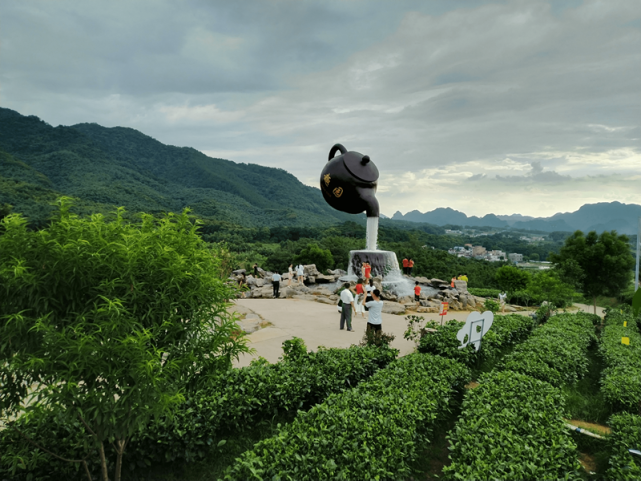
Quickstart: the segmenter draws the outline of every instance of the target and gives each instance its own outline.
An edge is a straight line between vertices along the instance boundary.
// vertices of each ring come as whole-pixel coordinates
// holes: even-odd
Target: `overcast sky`
[[[95,122],[105,126],[130,126],[167,144],[193,147],[213,157],[283,168],[307,184],[316,186],[330,147],[337,142],[371,157],[380,170],[379,196],[383,214],[451,207],[472,215],[520,213],[539,217],[576,209],[585,203],[612,201],[641,204],[641,4],[638,0],[468,1],[447,0],[189,1],[152,0],[106,1],[0,1],[0,105],[27,115],[36,115],[53,125]]]

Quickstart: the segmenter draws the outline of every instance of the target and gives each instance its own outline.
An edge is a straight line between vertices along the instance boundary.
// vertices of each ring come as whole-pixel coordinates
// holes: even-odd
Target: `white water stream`
[[[378,250],[377,249],[378,225],[379,221],[379,217],[367,217],[366,242],[366,249],[372,251]]]

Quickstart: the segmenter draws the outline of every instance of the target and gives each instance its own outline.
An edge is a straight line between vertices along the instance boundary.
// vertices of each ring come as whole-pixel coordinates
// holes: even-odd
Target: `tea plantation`
[[[462,323],[453,320],[442,326],[427,324],[434,330],[421,337],[415,353],[397,359],[397,352],[384,345],[308,352],[301,340],[286,341],[282,360],[274,365],[260,360],[248,367],[226,371],[211,378],[207,388],[188,392],[174,416],[156,418],[130,441],[123,463],[123,480],[204,480],[433,479],[464,480],[517,479],[580,479],[641,480],[641,457],[629,450],[641,450],[641,318],[634,318],[630,312],[609,311],[604,320],[591,314],[557,314],[540,326],[530,317],[518,315],[497,316],[478,353],[471,347],[459,350],[456,334]],[[0,480],[46,480],[85,479],[78,466],[49,455],[46,449],[76,460],[86,449],[85,427],[80,424],[68,425],[53,411],[23,415],[16,423],[17,430],[0,430]],[[566,425],[583,422],[610,426],[596,438],[577,433]],[[443,464],[425,462],[443,451]],[[23,434],[39,441],[42,450],[25,441]],[[95,477],[97,466],[89,465]]]

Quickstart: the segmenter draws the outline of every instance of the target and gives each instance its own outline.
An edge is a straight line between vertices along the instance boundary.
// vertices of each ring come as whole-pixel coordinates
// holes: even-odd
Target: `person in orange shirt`
[[[420,298],[421,288],[419,285],[418,281],[416,281],[414,289],[415,296],[415,300],[417,304],[417,308],[420,304]]]
[[[364,273],[365,279],[370,279],[371,277],[371,266],[369,263],[365,263],[367,264],[364,264]]]
[[[414,262],[412,258],[410,258],[408,262],[408,275],[412,276],[412,271],[414,266]]]
[[[402,262],[403,268],[403,274],[407,275],[408,273],[409,262],[407,258],[404,258]]]
[[[357,283],[355,287],[356,293],[357,294],[355,303],[356,311],[356,315],[360,312],[363,318],[365,318],[364,313],[365,312],[364,307],[362,304],[363,297],[365,293],[365,290],[363,284],[363,279],[359,278]]]

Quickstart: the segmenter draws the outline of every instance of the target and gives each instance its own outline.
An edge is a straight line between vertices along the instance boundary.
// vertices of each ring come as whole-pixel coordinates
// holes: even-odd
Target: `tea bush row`
[[[418,348],[419,352],[435,354],[457,360],[469,365],[475,362],[478,358],[487,359],[497,356],[503,348],[526,338],[534,327],[535,321],[528,316],[513,314],[495,316],[492,326],[482,339],[480,351],[476,352],[474,347],[470,345],[463,349],[459,349],[460,343],[456,336],[465,323],[454,320],[449,321],[442,326],[432,321],[427,323],[426,327],[436,329],[436,332],[428,332],[420,339]]]
[[[599,346],[599,352],[603,359],[606,367],[602,372],[601,381],[601,390],[607,402],[616,410],[625,410],[638,413],[641,408],[641,335],[637,329],[636,323],[631,315],[618,312],[610,311],[606,316]],[[627,337],[629,341],[629,346],[622,343],[622,337]],[[622,325],[626,322],[627,326]]]
[[[592,315],[583,313],[571,314],[564,313],[553,316],[542,326],[534,330],[529,338],[523,343],[518,345],[512,353],[506,356],[500,361],[498,368],[523,373],[556,386],[575,383],[587,373],[589,361],[587,354],[588,347],[595,339],[595,330],[592,319]]]
[[[453,480],[536,479],[580,479],[577,446],[564,428],[564,398],[560,390],[547,383],[523,374],[507,371],[494,371],[480,377],[478,387],[469,391],[464,398],[461,415],[448,437],[451,443],[450,452],[451,465],[443,469],[445,479]]]
[[[470,371],[465,366],[450,359],[418,353],[413,353],[396,361],[353,389],[328,397],[326,401],[297,416],[294,422],[282,428],[277,435],[257,443],[252,450],[245,452],[226,473],[226,479],[238,480],[281,479],[311,480],[326,479],[407,479],[412,473],[410,466],[419,456],[421,448],[428,444],[436,422],[444,418],[450,411],[456,395],[470,379]]]
[[[246,367],[227,371],[214,378],[207,389],[194,393],[187,393],[173,419],[159,419],[152,422],[138,437],[131,440],[124,461],[125,470],[156,462],[181,460],[190,461],[207,456],[229,432],[237,433],[252,428],[257,424],[279,414],[305,409],[324,400],[328,395],[353,387],[393,361],[398,351],[384,347],[352,347],[348,349],[325,349],[296,356],[275,364],[259,363]],[[0,476],[13,473],[9,479],[20,479],[16,470],[32,479],[48,479],[52,462],[61,473],[75,472],[75,466],[54,459],[49,455],[35,449],[11,429],[4,429],[0,434]],[[77,459],[79,453],[76,447],[87,442],[82,425],[69,426],[61,423],[53,413],[41,416],[26,416],[18,420],[17,427],[46,448],[60,455]]]
[[[611,416],[609,423],[612,429],[612,433],[609,437],[609,441],[611,445],[612,453],[609,462],[609,468],[605,475],[606,479],[614,481],[632,481],[641,479],[641,457],[636,456],[629,452],[629,449],[641,450],[641,416],[624,413]]]

